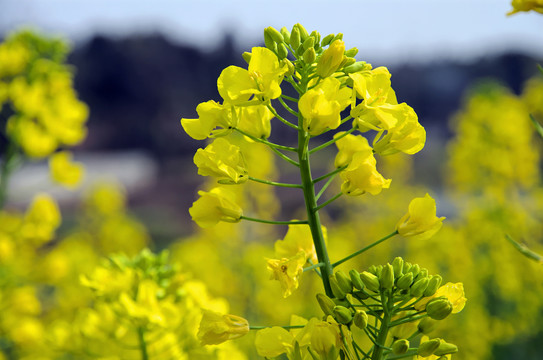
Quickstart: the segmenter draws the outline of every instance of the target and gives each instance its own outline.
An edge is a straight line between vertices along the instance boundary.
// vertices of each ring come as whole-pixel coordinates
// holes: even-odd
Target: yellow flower
[[[203,315],[197,335],[198,339],[200,340],[202,345],[208,345],[219,344],[229,340],[235,339],[243,336],[249,332],[249,324],[247,320],[241,317],[229,314],[227,315],[223,315],[219,313],[208,310],[203,310]]]
[[[345,47],[344,41],[338,39],[331,43],[328,49],[324,51],[322,55],[321,55],[317,64],[317,74],[322,78],[328,77],[334,73],[339,67],[343,61],[344,57]]]
[[[421,150],[424,147],[426,139],[426,133],[424,128],[419,123],[416,114],[412,108],[403,103],[403,104],[398,105],[404,109],[404,115],[398,119],[398,123],[395,126],[388,130],[386,135],[382,137],[378,135],[374,140],[374,148],[375,152],[383,156],[387,155],[391,155],[401,151],[407,154],[414,154]]]
[[[82,164],[72,162],[72,153],[67,151],[62,151],[51,155],[49,162],[51,173],[53,180],[69,188],[74,188],[78,186],[84,174],[84,169]]]
[[[181,123],[183,128],[188,135],[197,140],[203,140],[209,137],[224,136],[231,132],[233,128],[237,125],[236,119],[232,116],[232,112],[229,105],[223,105],[211,100],[200,104],[196,108],[199,118],[193,119],[182,118]]]
[[[274,116],[267,106],[259,104],[245,107],[241,107],[240,110],[239,122],[237,128],[257,138],[268,138],[271,133],[271,125],[270,121]]]
[[[517,13],[517,12],[526,11],[526,12],[532,10],[543,14],[543,0],[512,0],[511,4],[513,8],[507,15],[511,15]]]
[[[239,147],[229,143],[225,138],[218,138],[204,149],[198,149],[194,157],[194,162],[198,168],[198,174],[204,176],[213,176],[218,177],[220,183],[238,184],[248,181],[248,172],[245,166],[245,162],[243,156]]]
[[[451,303],[453,307],[452,313],[455,314],[463,310],[465,306],[467,300],[464,292],[463,283],[454,283],[448,282],[437,290],[435,294],[430,297],[424,298],[419,302],[414,305],[417,310],[423,310],[426,306],[429,301],[435,298],[444,297],[448,299]]]
[[[282,258],[288,258],[293,257],[302,251],[307,259],[311,260],[314,264],[318,262],[312,235],[309,226],[303,225],[289,225],[288,230],[283,240],[277,240],[275,243],[275,251],[276,255]],[[326,239],[326,228],[322,226],[323,237]]]
[[[325,321],[320,321],[315,323],[311,333],[311,343],[310,348],[318,354],[323,359],[336,359],[341,345],[341,338],[338,324]]]
[[[314,88],[303,94],[299,101],[299,109],[303,117],[303,128],[312,135],[317,135],[329,129],[335,129],[339,126],[341,121],[340,112],[349,105],[351,95],[351,91],[348,87],[340,88],[341,84],[339,80],[331,77],[325,79]]]
[[[282,327],[274,326],[274,327],[262,329],[256,333],[255,346],[260,357],[272,358],[288,352],[293,348],[294,336],[288,331]]]
[[[303,272],[303,266],[306,261],[306,254],[301,250],[298,254],[291,258],[283,258],[279,260],[275,259],[269,259],[267,263],[268,269],[272,272],[270,279],[279,281],[281,285],[282,291],[285,298],[291,295],[293,290],[297,289],[299,285],[299,279]]]
[[[383,188],[389,188],[391,180],[390,179],[386,179],[376,170],[376,161],[372,153],[371,148],[354,153],[352,160],[348,166],[344,171],[340,172],[340,176],[344,182],[341,187],[342,193],[353,196],[360,195],[368,192],[373,195],[379,194]]]
[[[445,217],[438,218],[436,215],[436,206],[435,201],[428,193],[422,198],[415,198],[410,202],[407,214],[402,217],[396,226],[398,233],[403,236],[419,240],[423,240],[428,239],[440,230],[442,223]]]
[[[217,187],[207,192],[201,191],[197,192],[200,197],[189,210],[189,212],[193,219],[200,227],[205,228],[216,225],[219,221],[232,222],[238,222],[241,220],[242,210],[235,202],[235,195],[231,192],[221,187]]]
[[[372,151],[372,150],[366,138],[360,135],[352,135],[350,134],[336,141],[336,145],[338,149],[338,152],[335,158],[335,167],[338,168],[350,164],[352,160],[354,154],[358,152],[364,152],[368,153]],[[334,135],[334,139],[344,133],[343,132],[339,132]]]
[[[238,105],[247,101],[254,95],[261,100],[274,99],[278,98],[281,94],[281,89],[280,85],[288,68],[285,64],[279,62],[278,58],[271,50],[261,47],[253,47],[250,62],[247,70],[236,66],[229,66],[222,71],[217,83],[219,93],[225,102],[235,105]]]
[[[44,244],[52,239],[57,228],[61,222],[61,217],[60,212],[56,203],[48,194],[37,194],[25,215],[24,222],[20,230],[22,237],[30,240],[34,245],[38,246]]]

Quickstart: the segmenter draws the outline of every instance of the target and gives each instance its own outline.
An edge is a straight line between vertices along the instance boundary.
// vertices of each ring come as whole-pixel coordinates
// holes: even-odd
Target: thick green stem
[[[384,309],[383,317],[381,321],[380,328],[378,336],[376,340],[376,346],[371,359],[374,360],[383,360],[383,353],[385,349],[385,343],[387,338],[391,316],[388,298],[385,294],[386,289],[381,292],[381,301],[383,305],[383,311]]]
[[[148,360],[149,358],[148,354],[147,347],[144,334],[144,329],[141,327],[139,327],[138,330],[139,346],[140,344],[141,358],[143,360]]]
[[[311,174],[308,150],[307,146],[309,138],[309,134],[303,130],[299,130],[298,142],[299,146],[298,153],[299,157],[300,171],[308,221],[312,235],[317,255],[319,262],[324,264],[321,268],[322,279],[326,295],[330,297],[334,297],[330,286],[329,278],[333,273],[333,268],[330,262],[324,239],[315,196],[314,185]],[[302,128],[303,119],[300,113],[299,120],[299,127]]]

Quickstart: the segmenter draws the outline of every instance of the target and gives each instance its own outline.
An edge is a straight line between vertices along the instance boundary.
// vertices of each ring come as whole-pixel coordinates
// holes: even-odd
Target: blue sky
[[[24,25],[31,25],[48,32],[62,34],[74,41],[84,39],[97,32],[121,36],[129,34],[159,31],[166,34],[174,41],[212,48],[222,39],[225,31],[229,31],[235,35],[238,45],[246,48],[261,42],[263,28],[270,25],[278,28],[300,22],[309,30],[318,29],[322,34],[342,32],[347,45],[359,47],[359,58],[363,59],[366,54],[372,59],[381,59],[391,62],[410,60],[423,61],[438,58],[468,59],[509,50],[527,51],[534,55],[543,56],[543,15],[532,13],[522,13],[509,17],[505,15],[510,9],[509,0],[420,0],[340,1],[306,0],[228,1],[206,0],[199,1],[167,0],[140,1],[132,0],[0,0],[0,32],[5,32]]]

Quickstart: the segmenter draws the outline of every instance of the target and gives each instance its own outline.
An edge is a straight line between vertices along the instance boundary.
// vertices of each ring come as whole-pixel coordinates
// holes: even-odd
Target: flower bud
[[[309,36],[309,35],[307,31],[301,24],[297,23],[295,26],[298,28],[300,36],[301,41],[304,42]]]
[[[295,25],[292,30],[291,33],[290,40],[290,44],[292,48],[292,49],[296,50],[301,45],[301,41],[300,34],[298,27]]]
[[[342,33],[338,33],[337,36],[336,34],[332,41],[332,43],[336,40],[341,40],[343,39],[343,35]]]
[[[357,310],[354,316],[353,321],[356,326],[361,329],[365,329],[368,323],[368,316],[366,312],[362,310]]]
[[[324,313],[326,315],[333,315],[333,310],[336,305],[327,295],[320,293],[316,295],[317,300],[321,309]]]
[[[448,299],[442,298],[436,298],[427,303],[426,307],[426,311],[429,317],[436,320],[443,320],[452,313],[453,307],[452,303]]]
[[[288,51],[286,47],[283,43],[281,43],[277,45],[277,53],[278,57],[280,60],[285,59],[288,55]]]
[[[277,48],[277,46],[275,42],[269,33],[265,29],[264,34],[264,40],[266,48],[270,49],[271,51],[276,52]]]
[[[303,59],[306,64],[312,64],[316,59],[316,53],[314,48],[312,46],[305,51],[303,55]]]
[[[325,50],[319,59],[317,66],[317,74],[322,78],[324,78],[331,75],[340,68],[341,63],[343,62],[345,45],[343,41],[339,40],[331,43],[328,49]]]
[[[423,278],[429,277],[428,276],[428,270],[424,268],[423,267],[417,275],[415,279],[415,281],[417,281]]]
[[[410,295],[414,297],[421,297],[426,289],[429,281],[428,278],[424,278],[415,282],[411,287],[410,291]]]
[[[404,262],[403,271],[404,274],[408,273],[410,270],[412,266],[412,264],[408,262]]]
[[[359,61],[355,63],[350,65],[343,68],[343,71],[348,74],[351,73],[355,73],[369,67],[369,65],[364,61]]]
[[[409,288],[411,285],[413,281],[413,274],[409,272],[400,277],[397,281],[396,286],[401,289],[405,290]]]
[[[356,59],[349,57],[344,57],[343,60],[338,68],[341,69],[347,66],[348,66],[352,65],[356,63]]]
[[[350,293],[352,291],[353,287],[353,286],[350,279],[343,271],[339,270],[335,274],[336,279],[341,290],[346,293]]]
[[[438,348],[434,353],[434,355],[439,356],[443,356],[451,354],[458,352],[458,348],[455,344],[448,343],[442,340]]]
[[[416,277],[420,271],[420,266],[417,264],[413,264],[409,271],[412,273],[413,273],[414,278],[416,278]]]
[[[427,287],[423,294],[426,298],[427,297],[434,295],[440,286],[442,282],[442,277],[439,275],[435,275],[430,278],[430,279]]]
[[[324,47],[330,44],[332,41],[335,35],[333,34],[329,34],[323,38],[321,42],[321,46]]]
[[[308,37],[303,43],[303,47],[306,51],[314,47],[315,42],[315,38],[311,37]]]
[[[350,275],[351,282],[355,289],[360,290],[364,289],[364,285],[360,278],[360,274],[357,270],[353,269],[349,271],[349,277]]]
[[[360,291],[356,291],[352,294],[357,298],[363,300],[367,299],[369,298],[369,294],[366,291],[362,290]]]
[[[440,346],[441,340],[442,339],[436,338],[431,340],[421,343],[418,349],[417,354],[422,357],[428,357],[434,353],[438,348]]]
[[[315,30],[310,34],[310,37],[313,37],[315,40],[315,46],[320,45],[321,36],[319,32]]]
[[[338,299],[344,299],[346,295],[346,291],[345,293],[340,287],[335,277],[335,276],[332,275],[329,277],[331,289],[334,296],[335,297]]]
[[[353,57],[358,54],[358,49],[355,47],[354,47],[350,49],[345,51],[345,55],[348,57]]]
[[[392,265],[387,263],[383,268],[382,272],[379,278],[379,280],[381,288],[386,289],[390,289],[393,287],[394,283],[394,270],[392,266]]]
[[[368,273],[369,272],[373,274],[376,274],[377,272],[377,267],[375,265],[371,265],[368,269]]]
[[[426,317],[421,320],[417,326],[418,327],[418,331],[424,334],[428,334],[434,330],[437,323],[436,321],[428,317]]]
[[[378,277],[366,271],[365,271],[360,274],[360,277],[362,281],[367,288],[372,291],[377,292],[379,291],[380,285]]]
[[[284,41],[284,39],[281,33],[271,26],[264,29],[265,33],[269,33],[268,34],[273,40],[275,42],[279,44],[283,43]]]
[[[244,52],[242,55],[243,59],[248,63],[246,64],[249,64],[252,56],[252,53],[248,52]]]
[[[347,308],[339,305],[334,307],[333,311],[333,315],[336,320],[340,323],[342,324],[346,324],[350,323],[352,319],[352,315],[351,311]]]
[[[290,43],[290,38],[291,34],[290,33],[285,26],[280,29],[281,36],[282,35],[284,40],[286,43]]]
[[[286,58],[282,60],[281,61],[282,66],[284,64],[288,65],[287,66],[288,70],[285,74],[285,76],[289,76],[294,74],[295,68],[291,61],[288,59]]]
[[[403,271],[403,266],[404,260],[400,257],[396,257],[393,261],[392,265],[394,270],[394,276],[397,280],[398,279],[403,275],[402,269]]]
[[[409,349],[410,342],[406,339],[399,339],[394,342],[391,347],[392,349],[392,353],[395,355],[401,355],[406,354]]]

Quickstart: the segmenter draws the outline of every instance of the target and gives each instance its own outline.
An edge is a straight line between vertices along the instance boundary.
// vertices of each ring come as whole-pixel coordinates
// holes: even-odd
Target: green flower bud
[[[267,48],[273,51],[274,52],[276,52],[277,46],[275,42],[269,33],[265,29],[264,32],[264,40],[266,48]]]
[[[336,320],[340,323],[342,324],[346,324],[350,323],[352,319],[352,315],[351,311],[347,308],[343,306],[339,306],[334,307],[333,311],[333,315]]]
[[[321,36],[319,32],[315,30],[310,34],[310,37],[313,37],[315,40],[315,45],[320,44]]]
[[[423,334],[428,334],[432,332],[435,328],[437,323],[436,321],[428,317],[426,317],[421,320],[417,326],[418,327],[418,331],[422,333]]]
[[[336,305],[327,295],[320,293],[316,295],[317,300],[321,309],[324,313],[326,315],[333,315],[333,310]]]
[[[426,341],[420,344],[418,349],[417,354],[422,357],[428,357],[434,353],[438,348],[441,342],[441,339],[437,338]]]
[[[305,51],[303,44],[302,44],[296,49],[295,50],[295,55],[297,58],[302,57]]]
[[[288,68],[288,70],[285,74],[285,76],[289,76],[294,74],[295,68],[291,61],[285,58],[286,59],[281,60],[282,65],[283,64],[286,64]]]
[[[344,57],[341,64],[340,63],[339,69],[352,65],[356,63],[356,59],[355,59],[351,57]]]
[[[331,289],[333,294],[337,299],[341,299],[341,300],[345,298],[346,294],[340,287],[335,277],[335,276],[332,275],[329,277]]]
[[[301,41],[299,29],[295,25],[292,30],[291,34],[290,35],[290,43],[291,47],[295,50],[301,45]]]
[[[442,277],[439,275],[435,275],[431,277],[429,281],[428,286],[424,292],[423,296],[428,297],[434,295],[440,286],[442,282]]]
[[[295,25],[298,29],[300,34],[300,38],[303,43],[309,36],[308,32],[307,31],[301,24],[298,23]]]
[[[339,286],[343,292],[348,293],[349,293],[353,290],[353,286],[350,279],[343,271],[340,270],[335,273],[335,276]]]
[[[428,270],[424,268],[422,268],[417,275],[417,278],[416,276],[415,281],[419,280],[420,279],[428,277]]]
[[[249,64],[252,56],[252,53],[248,52],[244,52],[242,55],[243,59],[248,63],[246,64]]]
[[[316,40],[312,37],[308,37],[303,43],[303,47],[306,51],[314,47],[315,41]]]
[[[361,329],[365,329],[368,323],[368,316],[366,312],[362,310],[357,310],[354,316],[353,321],[356,326]]]
[[[290,42],[290,38],[291,34],[290,33],[286,27],[282,27],[280,30],[281,35],[282,35],[285,42],[285,43],[289,44]]]
[[[394,284],[394,270],[392,265],[388,263],[383,267],[383,269],[381,275],[379,278],[379,280],[381,288],[386,289],[392,289],[392,288]]]
[[[444,298],[437,298],[428,302],[426,306],[426,311],[429,317],[436,320],[443,320],[452,313],[453,307],[452,303],[448,299]]]
[[[403,269],[403,273],[405,274],[410,271],[410,270],[412,266],[412,264],[408,262],[404,262]]]
[[[377,267],[375,265],[371,265],[368,269],[368,272],[373,273],[371,274],[376,274],[377,270]]]
[[[333,40],[335,36],[334,34],[329,34],[323,38],[321,42],[321,46],[324,47],[328,45],[332,42],[332,38]]]
[[[442,340],[438,348],[434,353],[434,355],[439,356],[444,356],[450,354],[452,354],[458,352],[458,348],[455,344],[448,343]]]
[[[314,48],[312,47],[311,47],[305,51],[303,55],[303,59],[306,64],[312,64],[316,59],[316,53]]]
[[[284,42],[284,39],[281,33],[271,26],[264,29],[265,33],[267,32],[270,37],[277,43],[280,44]]]
[[[336,40],[341,40],[343,39],[343,35],[342,33],[338,33],[333,39],[332,42]]]
[[[288,55],[288,51],[286,47],[283,43],[281,43],[277,45],[277,53],[278,57],[280,60],[285,59]]]
[[[414,274],[415,279],[416,277],[420,271],[420,266],[418,264],[414,264],[410,269],[409,271]]]
[[[349,275],[351,280],[351,282],[355,289],[362,290],[364,287],[364,285],[360,278],[360,274],[357,270],[353,269],[349,271]]]
[[[392,353],[395,355],[402,355],[406,353],[409,349],[410,344],[408,340],[406,339],[399,339],[394,342],[391,347],[392,349]]]
[[[410,287],[413,281],[413,274],[409,272],[400,277],[397,281],[396,286],[400,289],[406,290],[407,289]]]
[[[358,49],[355,47],[354,47],[350,49],[345,51],[345,55],[348,57],[353,57],[358,54]]]
[[[372,291],[377,292],[379,291],[380,285],[379,280],[377,276],[367,271],[365,271],[360,274],[360,277],[362,281],[367,288]]]
[[[428,278],[423,278],[415,282],[411,287],[410,291],[410,295],[414,297],[421,297],[426,289],[428,285],[429,281]]]
[[[380,265],[376,266],[375,276],[376,275],[378,277],[380,277],[383,269],[383,265]]]
[[[393,261],[392,265],[394,270],[394,276],[397,280],[398,279],[403,275],[403,268],[404,260],[400,257],[396,257]]]

